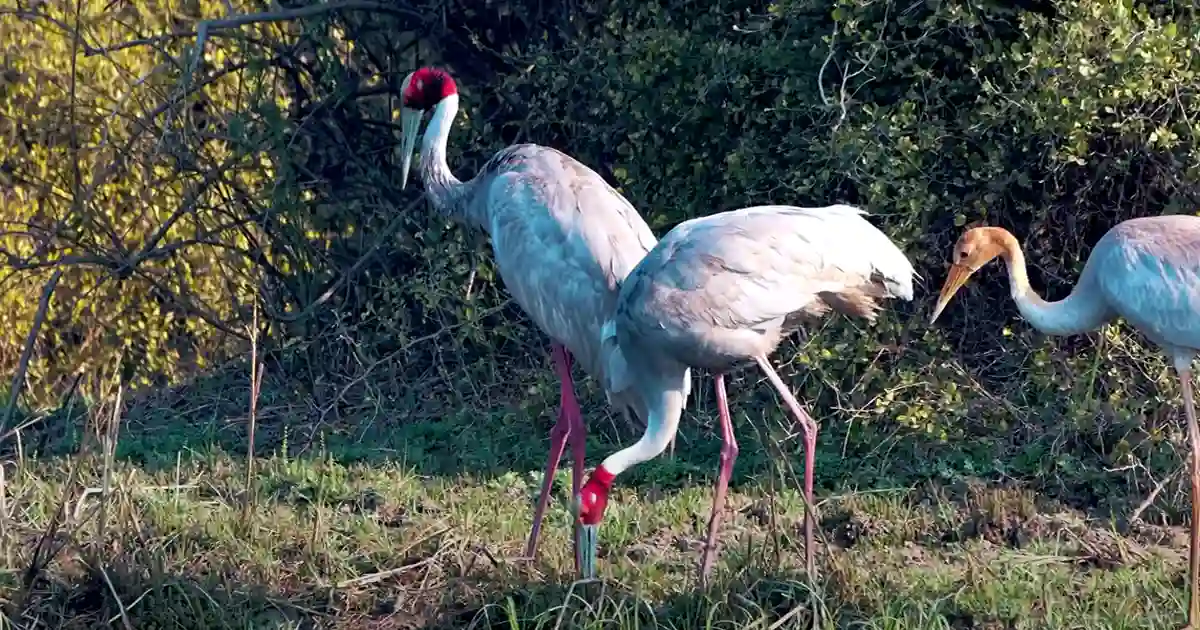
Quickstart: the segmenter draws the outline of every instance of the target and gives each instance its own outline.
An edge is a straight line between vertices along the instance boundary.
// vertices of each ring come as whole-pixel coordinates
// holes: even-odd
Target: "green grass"
[[[1006,473],[1022,460],[996,456],[1003,443],[982,438],[958,445],[892,429],[856,432],[826,415],[817,469],[822,516],[817,580],[803,574],[802,503],[797,493],[795,439],[780,446],[781,419],[744,391],[738,422],[742,449],[726,514],[715,585],[704,591],[694,583],[720,443],[711,429],[709,391],[699,388],[674,459],[657,459],[621,478],[601,532],[601,583],[573,584],[568,511],[569,455],[560,468],[537,562],[518,562],[538,489],[555,392],[543,373],[521,370],[509,401],[492,396],[434,411],[427,405],[353,410],[337,422],[316,423],[297,395],[277,382],[264,393],[252,506],[245,518],[244,395],[233,383],[210,382],[189,388],[171,400],[141,402],[128,412],[110,472],[112,493],[102,498],[103,464],[97,448],[79,446],[90,429],[52,422],[42,432],[50,435],[22,467],[6,466],[8,518],[0,535],[0,590],[9,626],[36,628],[295,628],[809,628],[816,609],[822,628],[935,629],[1076,628],[1107,630],[1182,626],[1186,541],[1178,527],[1139,525],[1120,535],[1103,508],[1055,489],[1100,484],[1090,495],[1120,492],[1119,477],[1098,475],[1093,461],[1075,479],[1035,474],[1045,458],[1033,457],[1016,481]],[[589,469],[632,437],[612,424],[589,392]],[[51,541],[59,552],[29,585],[25,573],[65,496],[67,517]],[[1134,505],[1144,497],[1130,494],[1105,505]]]

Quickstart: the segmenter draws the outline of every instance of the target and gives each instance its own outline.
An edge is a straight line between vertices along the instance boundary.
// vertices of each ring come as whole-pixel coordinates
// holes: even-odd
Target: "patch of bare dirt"
[[[1110,531],[1093,528],[1086,528],[1078,533],[1078,548],[1076,560],[1082,567],[1110,570],[1131,564],[1145,558],[1147,554],[1140,544],[1131,539],[1122,537]]]
[[[825,531],[827,539],[835,545],[844,549],[849,549],[859,543],[887,532],[890,526],[888,522],[861,511],[852,509],[833,513],[821,520],[821,528]],[[797,524],[798,531],[802,533],[803,525],[802,518]]]
[[[996,617],[987,616],[983,617],[963,612],[947,613],[945,617],[949,627],[955,630],[1016,630],[1015,620],[1002,620]]]
[[[1016,515],[997,515],[993,513],[975,511],[971,514],[951,539],[957,542],[975,539],[982,539],[997,545],[1018,549],[1026,547],[1033,539],[1041,537],[1045,531],[1043,521],[1037,517],[1027,518]]]

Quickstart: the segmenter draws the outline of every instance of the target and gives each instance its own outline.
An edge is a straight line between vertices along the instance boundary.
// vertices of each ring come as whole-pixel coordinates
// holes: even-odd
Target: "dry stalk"
[[[127,630],[133,630],[133,626],[128,618],[127,609],[120,597],[107,573],[101,565],[97,567],[114,600],[118,606],[119,614],[123,627]]]
[[[351,586],[363,586],[373,584],[384,580],[430,564],[436,559],[436,555],[431,557],[403,566],[362,576],[341,581],[335,586],[339,589],[343,589]]]
[[[6,543],[8,528],[8,517],[9,515],[7,503],[7,486],[4,467],[4,463],[0,461],[0,545],[3,545],[5,550],[4,558],[5,566],[12,566],[12,561],[10,553],[10,546]]]
[[[252,327],[250,332],[251,352],[251,376],[248,429],[247,454],[245,489],[242,517],[244,526],[249,526],[250,522],[251,509],[255,501],[254,467],[255,461],[255,438],[257,419],[257,405],[261,389],[263,370],[264,365],[259,358],[258,346],[259,328],[259,315],[258,302],[256,299],[253,306]]]
[[[113,406],[112,415],[108,424],[104,442],[102,478],[102,490],[99,506],[98,527],[96,541],[100,546],[104,544],[107,522],[107,506],[111,495],[112,469],[119,428],[123,398],[123,383],[119,380],[116,398]],[[119,368],[118,369],[118,379],[120,379]]]
[[[436,552],[427,558],[399,567],[369,574],[341,581],[335,587],[341,589],[353,586],[361,586],[376,583],[386,579],[429,564],[433,562],[439,557],[440,553]],[[406,554],[428,541],[443,535],[451,531],[453,527],[443,527],[431,533],[421,537],[406,547],[402,554]]]

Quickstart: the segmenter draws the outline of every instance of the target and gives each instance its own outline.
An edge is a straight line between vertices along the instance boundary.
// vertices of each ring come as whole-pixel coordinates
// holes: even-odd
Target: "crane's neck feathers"
[[[1001,228],[993,228],[993,242],[998,251],[998,255],[1002,258],[1007,268],[1010,284],[1010,291],[1014,300],[1031,299],[1041,300],[1040,296],[1030,286],[1028,277],[1026,261],[1023,251],[1019,242],[1011,233]]]
[[[1017,239],[1005,230],[997,228],[1002,234],[996,240],[1009,275],[1010,292],[1023,318],[1040,331],[1053,335],[1070,335],[1094,330],[1112,317],[1111,312],[1098,290],[1096,273],[1092,265],[1088,264],[1069,296],[1061,300],[1051,302],[1044,299],[1030,286],[1024,253]]]
[[[424,134],[420,154],[420,173],[428,197],[439,213],[470,224],[474,227],[486,227],[480,221],[480,217],[473,216],[467,193],[468,185],[455,178],[447,162],[447,148],[449,135],[459,107],[459,96],[453,93],[441,99],[433,109],[433,114]]]

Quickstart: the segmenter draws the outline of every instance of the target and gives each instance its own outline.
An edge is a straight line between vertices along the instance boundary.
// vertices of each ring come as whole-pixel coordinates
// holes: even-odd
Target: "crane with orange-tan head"
[[[954,247],[949,270],[930,321],[935,322],[955,294],[969,278],[991,260],[1001,258],[1007,265],[1011,295],[1022,317],[1043,332],[1057,336],[1088,332],[1119,316],[1139,330],[1170,355],[1179,378],[1191,450],[1192,513],[1189,568],[1190,596],[1185,630],[1200,630],[1200,554],[1200,433],[1193,401],[1192,362],[1200,351],[1200,218],[1188,214],[1128,219],[1109,230],[1095,245],[1072,292],[1060,301],[1045,301],[1029,284],[1024,253],[1015,236],[1000,227],[976,227],[964,233]]]

